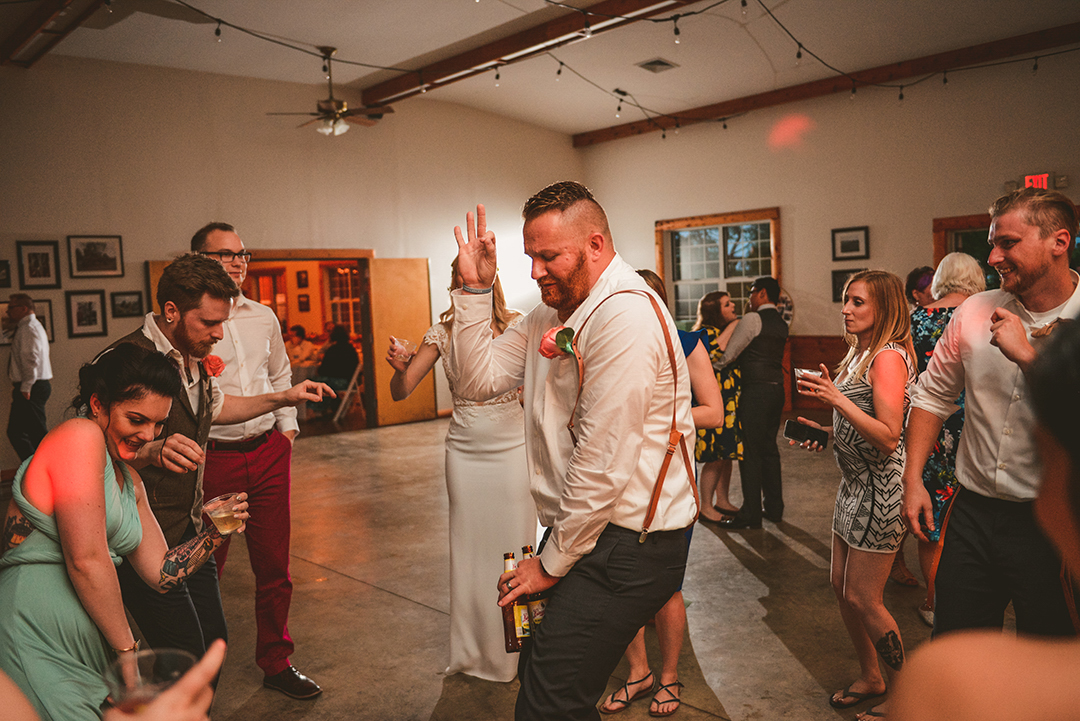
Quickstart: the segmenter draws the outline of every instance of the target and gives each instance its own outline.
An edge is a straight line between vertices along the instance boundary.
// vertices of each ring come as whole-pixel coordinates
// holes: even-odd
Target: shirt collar
[[[157,324],[155,314],[151,312],[146,315],[144,320],[143,331],[144,335],[153,342],[157,350],[168,357],[176,360],[178,364],[182,364],[182,354],[173,346],[169,340],[163,333]]]

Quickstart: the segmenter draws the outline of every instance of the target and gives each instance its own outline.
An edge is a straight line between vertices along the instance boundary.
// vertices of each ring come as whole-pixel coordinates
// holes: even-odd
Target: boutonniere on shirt
[[[215,355],[207,355],[202,361],[203,368],[207,375],[211,377],[219,377],[225,368],[225,362],[219,357]]]
[[[574,329],[563,326],[550,328],[543,336],[538,351],[543,357],[551,359],[564,355],[574,355],[572,343],[574,338]]]

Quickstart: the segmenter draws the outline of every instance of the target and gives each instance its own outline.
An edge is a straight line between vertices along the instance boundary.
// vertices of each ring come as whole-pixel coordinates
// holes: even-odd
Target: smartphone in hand
[[[788,420],[784,426],[783,436],[788,439],[793,440],[799,443],[809,441],[818,443],[821,448],[827,447],[828,439],[828,434],[826,431],[803,424],[795,420]]]

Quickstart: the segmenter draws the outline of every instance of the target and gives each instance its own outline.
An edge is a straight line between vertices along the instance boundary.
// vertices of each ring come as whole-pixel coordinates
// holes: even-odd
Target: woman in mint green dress
[[[129,464],[136,462],[138,451],[161,431],[173,398],[182,391],[176,367],[161,354],[127,343],[106,353],[80,370],[80,391],[74,406],[86,414],[61,423],[46,436],[33,456],[22,464],[13,483],[14,509],[10,508],[4,527],[4,552],[0,559],[0,666],[27,696],[43,720],[82,721],[100,716],[107,689],[100,675],[117,656],[138,650],[125,616],[115,569],[125,555],[149,585],[168,591],[204,563],[224,539],[211,524],[192,540],[170,550],[148,505],[143,483]],[[245,520],[247,503],[240,497],[235,515]]]

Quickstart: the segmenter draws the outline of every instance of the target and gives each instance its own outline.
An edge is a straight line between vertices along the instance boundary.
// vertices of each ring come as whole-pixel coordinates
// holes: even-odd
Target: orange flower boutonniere
[[[225,368],[225,362],[219,357],[215,355],[208,355],[201,361],[205,372],[211,377],[219,377]]]

